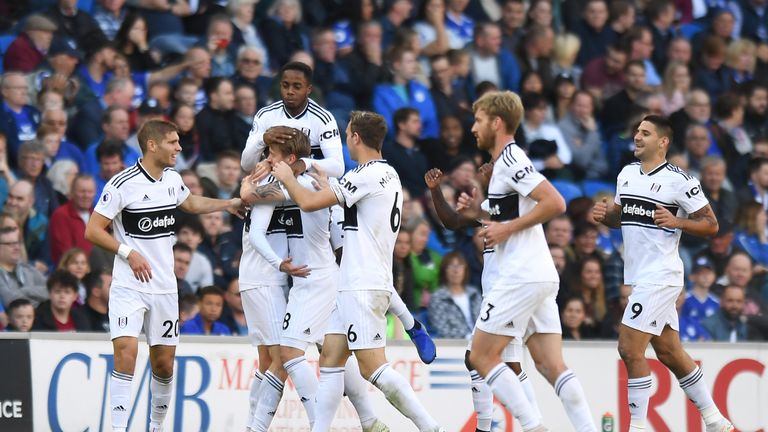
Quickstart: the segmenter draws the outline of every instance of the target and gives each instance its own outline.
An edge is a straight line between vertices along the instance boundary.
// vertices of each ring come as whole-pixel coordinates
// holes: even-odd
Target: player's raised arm
[[[434,168],[428,171],[424,176],[425,182],[429,189],[431,198],[437,214],[440,220],[446,228],[454,230],[469,227],[477,226],[478,222],[474,219],[466,217],[458,212],[446,201],[441,188],[441,181],[443,174],[440,169]]]
[[[259,203],[279,202],[285,199],[284,195],[278,183],[274,182],[262,185],[257,185],[254,183],[252,175],[245,177],[241,183],[240,195],[243,202],[248,205],[253,205]]]
[[[607,198],[604,198],[593,206],[592,213],[593,217],[596,222],[601,223],[611,228],[621,228],[621,222],[620,218],[621,214],[621,206],[613,202],[609,202]]]
[[[297,180],[294,175],[293,169],[286,162],[280,162],[274,166],[272,174],[281,182],[289,194],[291,199],[304,211],[310,212],[329,207],[339,202],[337,196],[330,187],[321,189],[317,191],[312,191],[302,186]]]

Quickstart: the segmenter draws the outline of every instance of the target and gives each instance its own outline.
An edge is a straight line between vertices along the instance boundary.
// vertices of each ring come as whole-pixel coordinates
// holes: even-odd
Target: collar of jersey
[[[141,163],[141,159],[139,159],[136,163],[136,165],[143,174],[150,182],[154,183],[160,180],[162,180],[162,173],[160,179],[154,179],[146,170]]]
[[[639,170],[641,174],[642,175],[651,176],[657,173],[663,169],[668,165],[668,163],[665,159],[665,161],[657,167],[652,170],[648,173],[647,174],[643,172],[642,168],[642,164],[639,165]]]
[[[285,115],[290,119],[297,119],[303,117],[309,109],[310,102],[308,99],[305,107],[299,115],[295,116],[295,117],[290,114],[285,107],[284,103],[283,105],[283,110]]]

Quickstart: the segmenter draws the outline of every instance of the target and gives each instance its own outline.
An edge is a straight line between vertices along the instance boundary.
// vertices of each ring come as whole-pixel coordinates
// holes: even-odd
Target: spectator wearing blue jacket
[[[426,86],[414,79],[417,71],[416,52],[401,48],[395,48],[390,52],[389,60],[393,76],[391,84],[379,84],[374,88],[373,97],[373,109],[384,117],[387,121],[390,138],[394,137],[394,112],[401,108],[408,107],[415,108],[419,112],[422,122],[422,131],[420,139],[430,138],[435,139],[439,136],[439,121],[436,108],[429,90]]]
[[[221,318],[224,301],[224,292],[219,288],[215,286],[202,287],[198,292],[199,300],[199,312],[195,318],[184,323],[181,328],[181,334],[202,335],[231,335],[231,332],[227,326],[218,320]]]
[[[2,102],[0,106],[0,131],[6,136],[10,162],[16,164],[18,150],[22,142],[36,138],[36,130],[40,122],[40,113],[36,108],[29,104],[28,85],[24,75],[18,72],[8,72],[3,75],[1,88],[2,96]]]
[[[734,244],[746,251],[755,262],[763,266],[768,266],[768,237],[766,234],[766,225],[768,222],[768,217],[764,209],[762,204],[755,201],[752,201],[741,205],[738,212],[737,223],[738,226],[735,232],[734,240]]]
[[[468,79],[468,87],[471,91],[478,84],[484,81],[492,82],[498,89],[518,92],[522,73],[519,65],[513,54],[502,49],[502,36],[500,27],[495,23],[483,23],[476,26],[474,34],[474,41],[470,49],[470,73]],[[476,95],[472,94],[470,96],[473,100]]]

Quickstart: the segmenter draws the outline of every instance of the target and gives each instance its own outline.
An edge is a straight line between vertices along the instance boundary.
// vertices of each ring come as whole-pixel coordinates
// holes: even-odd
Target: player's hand
[[[607,214],[608,204],[608,199],[603,197],[601,201],[595,203],[592,209],[592,217],[596,222],[601,223],[605,220]]]
[[[441,185],[443,174],[441,170],[434,167],[425,173],[424,178],[426,184],[430,190],[435,189]]]
[[[491,161],[480,166],[477,172],[476,179],[485,190],[488,187],[493,170],[493,164]]]
[[[679,228],[679,222],[678,218],[674,215],[667,209],[661,205],[657,204],[654,213],[654,223],[658,226],[664,228],[675,229]]]
[[[329,184],[327,174],[320,168],[316,166],[313,166],[313,171],[308,173],[313,179],[312,186],[318,191],[329,188]]]
[[[277,164],[277,165],[273,166],[272,171],[272,175],[280,181],[284,183],[290,179],[295,177],[292,169],[286,162],[282,161]]]
[[[244,202],[248,202],[252,196],[252,194],[256,187],[253,179],[253,175],[248,175],[243,178],[241,182],[240,191],[240,197]]]
[[[281,126],[273,126],[266,130],[263,136],[264,143],[268,146],[275,143],[279,144],[283,144],[287,141],[294,137],[295,133],[296,133],[295,129],[285,127]]]
[[[509,228],[509,223],[494,222],[489,220],[481,220],[482,227],[478,233],[479,236],[483,238],[486,246],[489,247],[493,247],[509,238],[513,232]]]
[[[128,256],[127,260],[130,267],[133,272],[136,279],[142,282],[147,283],[152,279],[152,271],[150,266],[147,260],[136,250],[132,250]]]
[[[311,272],[307,265],[296,265],[292,263],[292,257],[289,256],[283,260],[279,266],[279,270],[294,277],[306,278]]]
[[[234,215],[241,219],[243,219],[247,210],[246,204],[242,199],[238,198],[234,198],[230,200],[230,204],[227,210],[229,213]]]
[[[462,192],[458,199],[456,210],[463,216],[470,219],[476,219],[480,217],[481,213],[480,203],[477,196],[477,188],[472,188],[471,195],[466,193]]]
[[[272,169],[271,164],[266,159],[257,163],[250,176],[252,183],[257,183],[261,181],[269,175]]]

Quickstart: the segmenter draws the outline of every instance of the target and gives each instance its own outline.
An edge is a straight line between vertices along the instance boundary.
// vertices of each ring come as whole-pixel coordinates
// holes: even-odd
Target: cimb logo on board
[[[0,419],[7,418],[23,418],[22,405],[22,400],[4,400],[0,402]]]

